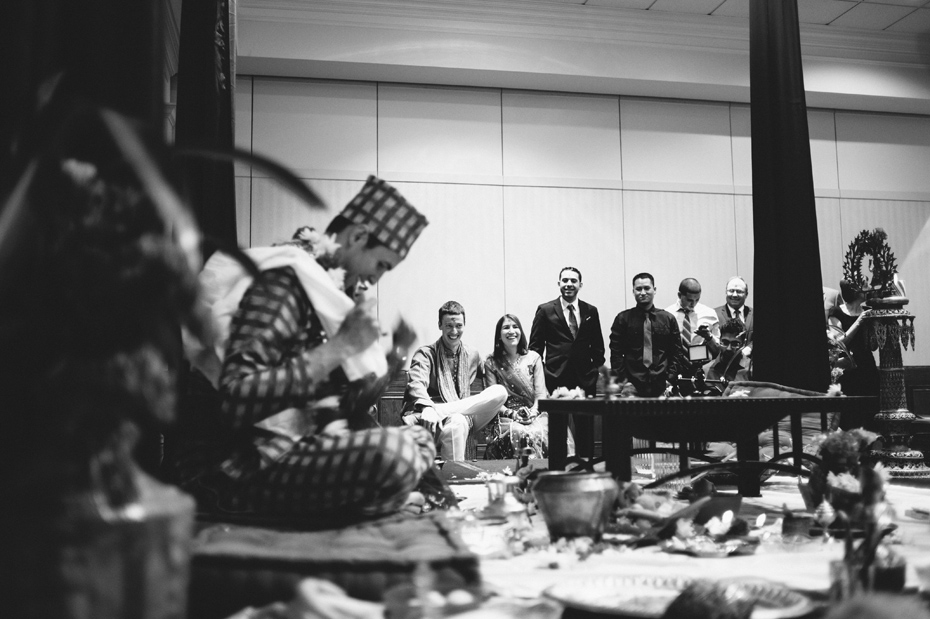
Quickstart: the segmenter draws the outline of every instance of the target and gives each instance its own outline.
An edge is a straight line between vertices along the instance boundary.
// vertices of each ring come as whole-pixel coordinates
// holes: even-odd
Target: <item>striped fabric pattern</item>
[[[319,436],[300,442],[275,465],[259,472],[245,483],[237,501],[237,508],[281,515],[317,515],[339,510],[354,514],[377,515],[391,513],[399,508],[433,462],[435,448],[431,435],[422,427],[411,426],[373,429],[334,436]]]
[[[344,392],[345,380],[338,371],[331,376],[322,375],[312,367],[312,350],[327,340],[325,334],[292,268],[266,270],[254,282],[244,297],[232,322],[221,379],[222,409],[234,428],[244,428],[288,408],[303,408],[313,400]]]
[[[235,509],[281,515],[318,515],[335,510],[347,510],[371,516],[396,511],[432,463],[436,453],[432,437],[421,427],[404,428],[380,428],[331,436],[311,435],[298,442],[280,446],[279,459],[261,468],[257,451],[240,441],[229,445],[229,457],[219,467],[233,480],[233,495],[229,499]],[[255,423],[286,408],[297,407],[311,415],[310,408],[325,396],[345,394],[346,378],[339,368],[326,376],[313,367],[314,349],[326,340],[322,327],[292,268],[265,270],[249,287],[233,320],[220,384],[221,414],[239,436],[250,433],[267,447],[269,435],[250,427]],[[320,427],[328,421],[316,420]]]

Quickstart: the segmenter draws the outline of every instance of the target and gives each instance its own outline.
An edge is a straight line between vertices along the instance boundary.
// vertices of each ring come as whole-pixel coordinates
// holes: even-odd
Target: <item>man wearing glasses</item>
[[[748,359],[739,354],[745,343],[744,324],[737,319],[728,319],[720,329],[719,346],[720,351],[718,357],[704,366],[705,380],[710,381],[725,380],[729,382],[736,380],[749,380]]]

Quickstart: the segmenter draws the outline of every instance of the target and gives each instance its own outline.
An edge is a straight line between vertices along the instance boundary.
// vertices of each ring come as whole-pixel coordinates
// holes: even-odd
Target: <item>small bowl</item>
[[[549,531],[551,539],[579,537],[590,537],[596,540],[600,539],[619,492],[619,486],[609,473],[585,473],[554,471],[541,474],[533,485],[533,495]]]

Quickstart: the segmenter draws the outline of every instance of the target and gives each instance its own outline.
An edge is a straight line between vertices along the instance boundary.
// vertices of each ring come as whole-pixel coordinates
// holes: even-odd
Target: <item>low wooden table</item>
[[[760,496],[760,472],[765,468],[759,460],[758,434],[774,425],[783,418],[791,417],[793,466],[799,473],[802,460],[808,457],[802,452],[801,415],[807,413],[862,411],[878,412],[878,398],[860,396],[771,398],[737,397],[678,398],[637,398],[541,399],[538,408],[548,413],[549,425],[549,470],[564,470],[567,463],[566,440],[569,414],[603,417],[602,450],[606,468],[620,481],[629,481],[632,477],[631,457],[633,438],[674,443],[729,441],[737,444],[738,488],[742,496]],[[688,467],[687,458],[682,451],[682,470]]]

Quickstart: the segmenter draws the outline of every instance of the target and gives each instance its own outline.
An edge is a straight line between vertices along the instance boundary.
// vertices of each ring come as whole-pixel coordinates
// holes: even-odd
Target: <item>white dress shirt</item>
[[[691,343],[693,345],[703,344],[705,339],[697,334],[698,328],[703,325],[707,325],[715,341],[719,338],[719,323],[715,309],[697,302],[694,309],[689,312],[691,326],[691,330],[693,335]],[[678,323],[680,332],[682,331],[685,314],[681,309],[680,303],[677,302],[664,309],[674,315]]]

